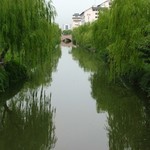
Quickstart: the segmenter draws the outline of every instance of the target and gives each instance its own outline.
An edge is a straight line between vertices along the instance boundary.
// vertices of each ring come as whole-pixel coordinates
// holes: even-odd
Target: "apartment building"
[[[97,21],[98,15],[98,7],[97,6],[93,6],[91,7],[80,14],[81,18],[81,24],[82,24],[95,21],[96,19]]]
[[[85,23],[91,22],[90,23],[98,19],[99,11],[101,8],[109,8],[111,4],[111,1],[113,0],[107,0],[102,3],[96,6],[93,6],[86,10],[81,13],[82,14],[77,13],[73,15],[72,20],[72,28],[74,28],[84,24]]]
[[[75,13],[72,18],[73,22],[72,20],[72,28],[79,27],[81,24],[81,19],[82,19],[80,14],[79,13]]]
[[[63,30],[70,30],[71,29],[71,25],[69,24],[64,24],[63,26]]]

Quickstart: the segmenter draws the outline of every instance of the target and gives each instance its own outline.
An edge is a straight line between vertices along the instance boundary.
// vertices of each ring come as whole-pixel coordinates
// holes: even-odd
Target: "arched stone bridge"
[[[61,37],[61,41],[65,42],[66,43],[72,42],[72,35],[62,35]]]

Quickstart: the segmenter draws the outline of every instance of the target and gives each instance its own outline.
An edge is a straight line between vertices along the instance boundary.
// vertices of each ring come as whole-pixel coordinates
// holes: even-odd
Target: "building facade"
[[[69,24],[64,24],[63,26],[63,30],[70,30],[71,29],[71,25]]]
[[[81,24],[81,19],[82,19],[80,14],[79,13],[75,13],[72,18],[72,28],[79,27]]]
[[[97,21],[98,15],[98,7],[96,6],[92,6],[94,7],[91,7],[80,14],[81,18],[81,24],[82,24],[95,21],[96,19]]]
[[[88,9],[84,11],[80,14],[79,13],[75,13],[72,18],[72,29],[81,25],[82,25],[86,23],[90,23],[98,19],[99,11],[101,8],[109,8],[111,4],[111,1],[113,0],[107,0],[102,3],[96,6],[93,6]]]

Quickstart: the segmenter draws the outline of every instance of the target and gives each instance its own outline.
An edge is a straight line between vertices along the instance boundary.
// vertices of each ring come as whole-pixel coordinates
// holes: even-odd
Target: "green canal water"
[[[46,66],[34,70],[36,74],[32,81],[28,83],[15,85],[13,88],[0,95],[0,150],[150,150],[150,108],[146,99],[139,93],[124,87],[120,84],[113,84],[108,81],[108,75],[107,68],[108,67],[96,60],[94,56],[85,51],[69,47],[61,46],[61,52],[58,52],[52,61],[53,65],[49,63],[45,63]]]

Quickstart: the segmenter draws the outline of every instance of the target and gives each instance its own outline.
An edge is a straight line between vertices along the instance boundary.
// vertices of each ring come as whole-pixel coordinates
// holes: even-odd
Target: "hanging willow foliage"
[[[98,20],[94,22],[91,27],[91,24],[78,27],[73,30],[73,37],[76,41],[78,45],[82,46],[83,45],[92,45],[96,49],[95,51],[99,57],[103,59],[109,66],[110,70],[110,79],[112,80],[120,78],[120,77],[128,81],[132,84],[136,84],[143,90],[150,94],[150,0],[113,0],[109,9],[99,9],[99,16]],[[88,34],[89,43],[85,42],[86,36]]]
[[[149,15],[150,10],[149,8],[150,4],[149,0],[125,0],[127,1],[119,0],[115,0],[110,11],[110,18],[109,29],[110,35],[112,42],[110,46],[109,45],[109,50],[112,74],[117,75],[122,75],[128,73],[129,73],[134,70],[138,70],[143,66],[143,62],[142,59],[139,59],[139,51],[137,50],[137,46],[140,41],[142,36],[143,36],[143,31],[145,27],[149,22],[150,14]]]
[[[11,59],[13,59],[17,54],[17,56],[21,62],[27,62],[32,60],[36,60],[38,63],[39,60],[37,60],[37,56],[43,57],[49,53],[50,53],[52,42],[53,35],[52,34],[53,27],[52,23],[56,13],[51,1],[47,2],[45,2],[45,0],[1,0],[0,3],[0,11],[1,9],[0,18],[0,49],[1,53],[5,48],[7,44],[8,48],[9,49],[6,49],[11,51]]]
[[[104,9],[103,7],[103,9],[99,11],[99,18],[98,20],[94,22],[93,29],[92,28],[93,35],[92,33],[93,37],[94,45],[99,53],[103,55],[103,53],[106,53],[106,48],[109,44],[110,43],[109,30],[108,31],[109,25],[110,13],[109,9]]]

